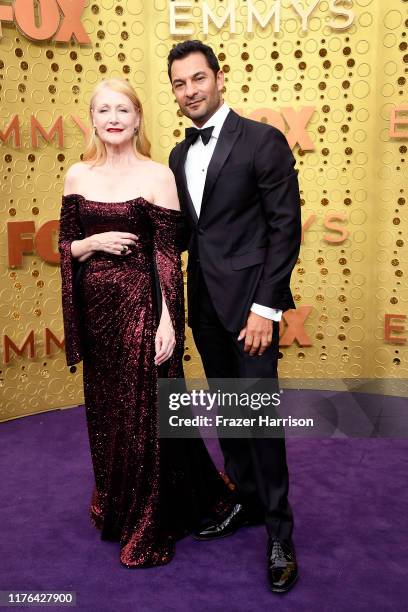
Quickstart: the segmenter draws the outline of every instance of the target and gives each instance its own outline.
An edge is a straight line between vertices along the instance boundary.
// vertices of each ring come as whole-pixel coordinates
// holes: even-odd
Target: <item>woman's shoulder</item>
[[[73,194],[80,192],[80,184],[82,179],[86,176],[89,171],[89,164],[82,162],[78,162],[70,166],[65,176],[64,195],[68,195]]]
[[[145,163],[147,164],[146,168],[151,174],[154,179],[158,180],[169,181],[174,180],[174,176],[172,171],[168,166],[153,160],[149,160]]]
[[[89,172],[90,166],[88,163],[84,162],[81,161],[73,164],[69,167],[66,174],[66,178],[77,178],[81,176],[85,173]]]
[[[151,195],[150,201],[154,209],[162,212],[166,209],[179,211],[180,209],[174,175],[168,167],[163,164],[150,160],[146,164],[146,170],[145,174]]]

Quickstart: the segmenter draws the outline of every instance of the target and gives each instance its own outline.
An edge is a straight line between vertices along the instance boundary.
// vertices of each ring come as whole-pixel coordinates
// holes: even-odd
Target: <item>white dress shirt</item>
[[[207,122],[200,128],[203,129],[212,126],[214,127],[210,140],[206,146],[200,137],[190,146],[186,157],[185,168],[188,190],[198,217],[200,216],[202,200],[208,167],[215,149],[220,133],[226,118],[231,109],[224,102],[222,105]],[[282,317],[282,311],[254,303],[251,305],[251,311],[265,318],[276,321],[280,321]]]

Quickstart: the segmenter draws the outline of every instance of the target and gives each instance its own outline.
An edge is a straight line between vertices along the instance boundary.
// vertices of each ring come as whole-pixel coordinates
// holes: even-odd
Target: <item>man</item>
[[[291,273],[298,257],[301,235],[299,191],[293,156],[283,134],[271,126],[241,118],[223,102],[224,75],[212,49],[199,41],[184,41],[173,48],[168,57],[168,71],[174,94],[183,114],[192,120],[195,127],[186,130],[186,139],[172,150],[169,164],[176,178],[181,206],[188,218],[191,231],[188,264],[188,318],[207,378],[277,378],[279,322],[283,310],[294,307],[289,285]],[[288,475],[284,437],[276,438],[248,439],[220,438],[227,474],[236,487],[236,503],[230,515],[222,522],[209,524],[196,534],[197,539],[208,540],[230,535],[242,526],[265,522],[268,533],[268,573],[270,588],[275,592],[286,592],[297,578],[297,565],[292,540],[293,520],[288,498]]]

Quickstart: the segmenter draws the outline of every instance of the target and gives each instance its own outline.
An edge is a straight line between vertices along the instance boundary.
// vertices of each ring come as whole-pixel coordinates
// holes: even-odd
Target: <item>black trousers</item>
[[[237,501],[246,506],[255,520],[264,520],[270,537],[290,538],[293,530],[293,516],[288,500],[288,491],[289,483],[286,456],[285,440],[283,436],[272,438],[220,438],[219,442],[224,456],[226,473],[237,488]],[[203,277],[200,273],[196,303],[192,329],[195,343],[201,357],[207,378],[260,378],[277,379],[277,365],[279,345],[279,324],[274,322],[272,345],[260,356],[251,356],[243,351],[244,341],[236,341],[240,330],[233,334],[224,329],[215,311]]]

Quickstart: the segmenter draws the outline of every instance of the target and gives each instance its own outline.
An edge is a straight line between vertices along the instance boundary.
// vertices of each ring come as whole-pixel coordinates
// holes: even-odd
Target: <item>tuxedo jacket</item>
[[[189,193],[184,168],[190,141],[184,140],[171,151],[169,165],[175,175],[181,208],[187,216],[188,230],[187,248],[189,253],[187,270],[188,320],[190,326],[194,325],[200,299],[200,269],[218,317],[227,331],[237,332],[244,326],[253,302],[283,311],[295,307],[289,285],[292,271],[298,257],[301,239],[300,200],[295,160],[284,135],[272,126],[240,117],[231,110],[222,127],[207,173],[200,214],[198,218]]]

